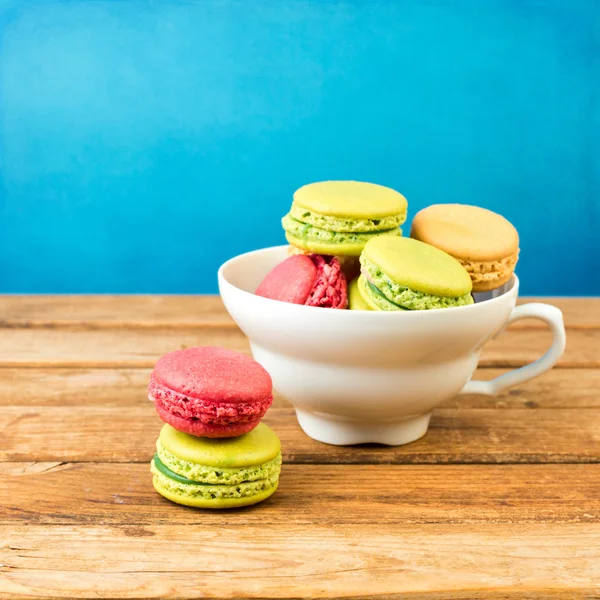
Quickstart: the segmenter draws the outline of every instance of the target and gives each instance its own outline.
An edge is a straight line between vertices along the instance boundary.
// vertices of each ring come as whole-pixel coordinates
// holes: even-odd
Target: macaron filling
[[[457,297],[446,297],[429,294],[411,289],[390,279],[380,268],[362,255],[360,259],[362,275],[369,286],[363,286],[363,293],[368,294],[369,298],[382,310],[397,310],[401,309],[414,310],[426,310],[471,305],[474,301],[470,293]]]
[[[282,218],[282,225],[287,235],[302,241],[311,241],[333,245],[344,244],[353,244],[363,246],[370,240],[377,236],[386,235],[400,236],[402,232],[399,228],[365,233],[347,232],[332,231],[306,223],[300,221],[295,218],[290,213]]]
[[[317,275],[314,282],[313,287],[304,305],[340,309],[345,309],[347,306],[347,283],[345,278],[341,271],[341,267],[337,258],[333,257],[325,257],[315,254],[310,256],[317,266]]]
[[[374,219],[355,219],[324,215],[315,212],[293,203],[289,215],[293,218],[302,223],[331,232],[343,232],[366,233],[390,230],[398,227],[404,223],[406,219],[406,209],[403,213]]]
[[[162,462],[157,453],[151,462],[151,472],[158,487],[172,494],[188,499],[198,499],[211,500],[245,498],[261,494],[276,487],[278,482],[279,474],[279,466],[271,473],[266,477],[259,479],[246,479],[245,472],[251,468],[229,469],[233,471],[240,471],[237,477],[240,481],[234,484],[216,484],[207,480],[187,478],[175,472]],[[207,467],[215,473],[223,470]],[[279,455],[279,465],[281,464],[281,455]]]
[[[237,468],[218,467],[199,464],[177,457],[165,447],[159,439],[156,445],[157,451],[155,457],[159,459],[160,463],[171,472],[184,480],[182,483],[234,485],[252,481],[269,480],[279,476],[282,462],[281,452],[277,454],[274,458],[262,464]]]
[[[262,418],[272,403],[272,395],[260,401],[250,402],[216,402],[210,399],[193,398],[177,392],[166,387],[157,381],[152,373],[149,385],[149,399],[155,402],[156,406],[173,415],[182,418],[201,422],[207,424],[224,426],[234,424],[248,423]]]
[[[516,252],[504,258],[491,261],[476,261],[458,258],[457,259],[470,275],[474,285],[481,285],[492,286],[496,284],[500,285],[510,279],[518,261],[519,251]]]
[[[361,294],[365,302],[370,310],[394,311],[403,310],[408,310],[394,303],[387,299],[383,293],[373,284],[368,281],[365,277],[366,276],[360,275],[358,284],[361,290]]]

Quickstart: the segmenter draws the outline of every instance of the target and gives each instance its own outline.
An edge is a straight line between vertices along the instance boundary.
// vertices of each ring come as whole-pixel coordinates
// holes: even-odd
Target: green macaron
[[[360,258],[361,266],[361,275],[358,282],[358,289],[365,302],[373,310],[395,311],[400,310],[422,310],[454,307],[472,304],[473,300],[471,295],[472,285],[470,276],[458,261],[445,252],[425,243],[409,238],[382,237],[371,241],[366,245]]]
[[[371,183],[348,181],[326,181],[305,185],[295,192],[291,210],[281,221],[290,244],[304,250],[321,254],[341,256],[358,256],[367,242],[377,237],[402,235],[399,227],[406,219],[407,201],[401,194],[389,188]]]
[[[282,461],[279,438],[267,425],[260,423],[254,430],[239,437],[214,439],[197,437],[176,430],[168,424],[163,425],[157,445],[157,451],[151,462],[154,489],[161,495],[174,502],[188,506],[217,509],[240,507],[257,503],[271,496],[277,488]]]

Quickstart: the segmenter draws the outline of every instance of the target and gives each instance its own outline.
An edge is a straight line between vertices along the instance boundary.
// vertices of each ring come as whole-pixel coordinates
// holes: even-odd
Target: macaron
[[[365,247],[360,259],[361,263],[361,274],[358,284],[359,290],[366,304],[373,310],[395,311],[400,310],[419,310],[436,309],[468,305],[474,302],[471,295],[472,285],[470,276],[460,263],[451,256],[435,247],[410,238],[381,237],[372,240]]]
[[[474,292],[481,292],[496,289],[509,281],[513,274],[519,256],[519,238],[517,230],[509,221],[499,214],[480,207],[458,204],[439,204],[430,206],[418,212],[412,223],[411,237],[437,247],[456,258],[471,276]]]
[[[149,390],[149,399],[153,401],[161,419],[178,430],[192,435],[216,438],[239,436],[254,429],[272,403],[272,380],[266,370],[250,357],[224,348],[205,346],[174,351],[159,359],[150,377]]]
[[[348,289],[348,308],[351,310],[371,310],[363,298],[360,292],[359,287],[359,278],[357,277],[349,284]]]
[[[288,242],[298,248],[319,254],[338,256],[359,256],[367,241],[379,236],[401,236],[399,227],[406,219],[407,201],[401,194],[390,188],[370,183],[351,181],[325,181],[305,185],[294,193],[291,211],[281,220]]]
[[[347,308],[347,283],[337,258],[329,256],[324,257],[316,254],[290,256],[271,270],[266,276],[257,289],[255,294],[263,297],[290,303],[319,307],[342,309]]]
[[[167,424],[163,425],[156,447],[156,453],[151,462],[154,489],[164,497],[179,504],[196,507],[217,509],[241,507],[257,503],[271,496],[277,489],[282,461],[279,438],[269,427],[261,423],[251,432],[236,438],[220,439],[199,438],[179,431]]]

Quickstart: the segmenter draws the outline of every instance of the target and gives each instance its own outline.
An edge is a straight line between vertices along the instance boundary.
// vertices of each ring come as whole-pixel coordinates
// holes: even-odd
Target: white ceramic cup
[[[287,256],[287,246],[281,246],[255,251],[235,257],[221,266],[218,273],[220,293],[230,315],[249,339],[253,356],[272,376],[275,390],[294,405],[301,428],[312,438],[329,444],[346,445],[371,442],[392,445],[406,444],[423,436],[427,430],[432,410],[441,403],[459,394],[495,395],[507,388],[526,382],[551,368],[563,353],[566,342],[562,313],[558,308],[543,303],[532,303],[515,307],[519,283],[516,275],[503,295],[468,306],[435,310],[384,312],[338,310],[302,306],[261,298],[253,293],[266,274]],[[553,338],[552,345],[544,356],[532,363],[488,381],[471,380],[483,346],[509,324],[524,318],[540,319],[549,325]]]

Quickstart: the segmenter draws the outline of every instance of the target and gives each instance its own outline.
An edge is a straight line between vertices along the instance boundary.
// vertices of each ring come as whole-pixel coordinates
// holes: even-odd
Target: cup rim
[[[484,300],[469,305],[429,310],[370,311],[348,310],[327,310],[328,318],[350,319],[379,318],[377,319],[391,318],[400,319],[421,318],[425,315],[430,317],[434,315],[450,315],[459,312],[482,310],[484,306],[491,308],[495,305],[499,305],[506,301],[510,296],[518,297],[519,279],[514,272],[510,281],[513,285],[505,292],[497,297]],[[223,297],[223,286],[229,286],[248,301],[264,305],[265,310],[278,308],[306,317],[310,315],[315,316],[323,311],[322,307],[317,307],[294,304],[263,297],[247,291],[231,283],[225,276],[225,271],[233,264],[243,258],[260,254],[265,254],[286,249],[288,245],[280,245],[263,248],[239,254],[225,261],[219,268],[217,273],[220,293]]]

